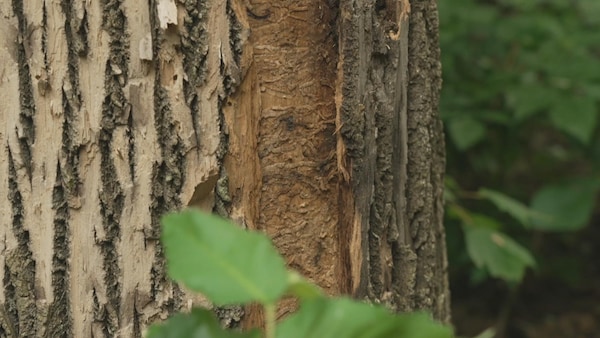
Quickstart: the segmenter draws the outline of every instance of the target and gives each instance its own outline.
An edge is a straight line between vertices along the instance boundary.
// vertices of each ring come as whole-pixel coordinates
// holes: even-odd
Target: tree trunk
[[[345,293],[383,303],[399,311],[427,309],[444,322],[450,318],[442,212],[444,149],[442,128],[436,112],[441,81],[437,35],[437,12],[435,0],[413,1],[409,12],[408,0],[270,1],[246,0],[182,0],[24,1],[0,2],[0,115],[6,126],[0,133],[1,198],[7,199],[0,206],[0,336],[46,337],[139,337],[150,323],[193,304],[208,305],[167,280],[159,240],[161,214],[191,205],[229,216],[242,226],[267,232],[290,264],[332,294]],[[239,320],[236,308],[216,310],[226,321]],[[245,325],[260,322],[256,311],[248,308]],[[280,315],[293,310],[293,303],[281,306]]]

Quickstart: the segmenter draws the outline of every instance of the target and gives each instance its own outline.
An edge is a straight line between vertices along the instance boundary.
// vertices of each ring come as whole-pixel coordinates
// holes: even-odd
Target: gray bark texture
[[[450,319],[445,238],[443,224],[443,178],[445,167],[445,150],[443,130],[438,111],[439,97],[441,86],[441,68],[438,35],[437,1],[341,1],[340,27],[340,57],[343,70],[341,116],[341,134],[351,171],[352,193],[360,230],[360,249],[351,247],[350,258],[355,257],[352,266],[358,266],[353,283],[353,292],[377,302],[382,302],[399,311],[407,311],[419,309],[431,311],[437,319],[448,323]]]
[[[0,130],[0,282],[0,337],[141,337],[148,325],[194,305],[212,307],[203,297],[191,294],[168,279],[160,241],[160,217],[165,213],[189,206],[217,212],[247,228],[266,232],[291,265],[332,294],[347,294],[385,304],[396,311],[429,310],[441,321],[449,322],[449,300],[443,223],[444,137],[437,110],[441,83],[436,0],[280,0],[170,0],[32,1],[0,1],[0,117],[5,127]],[[235,307],[214,309],[225,325],[261,325],[255,310]],[[294,303],[281,305],[280,315],[294,310]]]

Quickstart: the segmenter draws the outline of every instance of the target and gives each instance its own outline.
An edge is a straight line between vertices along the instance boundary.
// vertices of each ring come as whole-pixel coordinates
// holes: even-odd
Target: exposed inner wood
[[[335,18],[336,10],[323,1],[264,1],[236,2],[236,13],[249,34],[242,53],[242,72],[244,76],[241,86],[228,104],[233,108],[225,109],[230,133],[230,153],[227,162],[233,201],[231,216],[251,228],[265,231],[286,259],[290,267],[297,270],[331,293],[340,293],[347,278],[339,278],[344,269],[340,263],[341,246],[339,241],[340,177],[337,167],[335,125],[336,109],[334,97],[336,80],[337,54]],[[287,301],[279,309],[280,316],[294,309],[294,305]],[[251,310],[247,321],[260,324],[259,313]],[[235,167],[243,163],[245,167]]]

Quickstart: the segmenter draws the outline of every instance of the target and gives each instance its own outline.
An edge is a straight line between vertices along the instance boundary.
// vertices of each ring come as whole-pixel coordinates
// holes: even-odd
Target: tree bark
[[[188,206],[212,210],[249,228],[268,233],[289,264],[333,294],[343,293],[384,303],[397,311],[428,309],[441,321],[450,320],[444,236],[442,224],[444,155],[443,133],[437,110],[441,82],[436,1],[377,0],[301,1],[215,0],[209,1],[175,0],[32,1],[0,2],[0,115],[6,127],[0,131],[1,202],[0,207],[0,336],[139,337],[149,324],[192,305],[211,306],[199,296],[193,296],[167,279],[159,238],[161,214]],[[240,320],[240,308],[215,309],[229,326]],[[243,324],[261,324],[257,310],[248,308]],[[284,303],[279,315],[293,311],[294,304]]]
[[[360,233],[360,238],[350,246],[350,265],[352,273],[352,291],[359,296],[365,295],[372,300],[386,303],[393,308],[402,311],[422,309],[431,311],[438,320],[449,322],[449,296],[446,272],[447,268],[443,222],[443,177],[445,165],[445,150],[442,126],[438,116],[439,93],[441,86],[441,70],[438,37],[437,1],[388,1],[341,1],[340,62],[342,66],[340,128],[346,155],[344,161],[350,168],[354,205],[353,232]]]

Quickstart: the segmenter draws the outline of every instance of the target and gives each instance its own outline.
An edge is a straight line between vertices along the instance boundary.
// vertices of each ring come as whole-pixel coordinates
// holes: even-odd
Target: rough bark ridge
[[[438,103],[441,84],[441,70],[439,58],[437,10],[435,1],[375,0],[340,0],[340,56],[338,76],[338,118],[342,141],[338,148],[338,161],[342,172],[347,171],[352,185],[352,196],[354,200],[354,217],[347,224],[346,238],[349,244],[349,267],[351,271],[353,292],[358,296],[384,303],[394,309],[401,311],[424,309],[431,311],[438,320],[449,322],[449,306],[444,235],[442,219],[443,211],[443,176],[445,161],[442,126],[438,116]]]
[[[159,220],[163,213],[188,205],[210,209],[228,204],[227,177],[221,165],[227,141],[221,108],[225,98],[239,82],[237,23],[229,4],[223,1],[174,0],[30,1],[0,1],[0,117],[5,127],[0,132],[0,177],[0,188],[4,201],[0,206],[0,336],[46,337],[139,337],[150,322],[164,318],[174,311],[204,300],[189,296],[166,278],[159,238]]]

